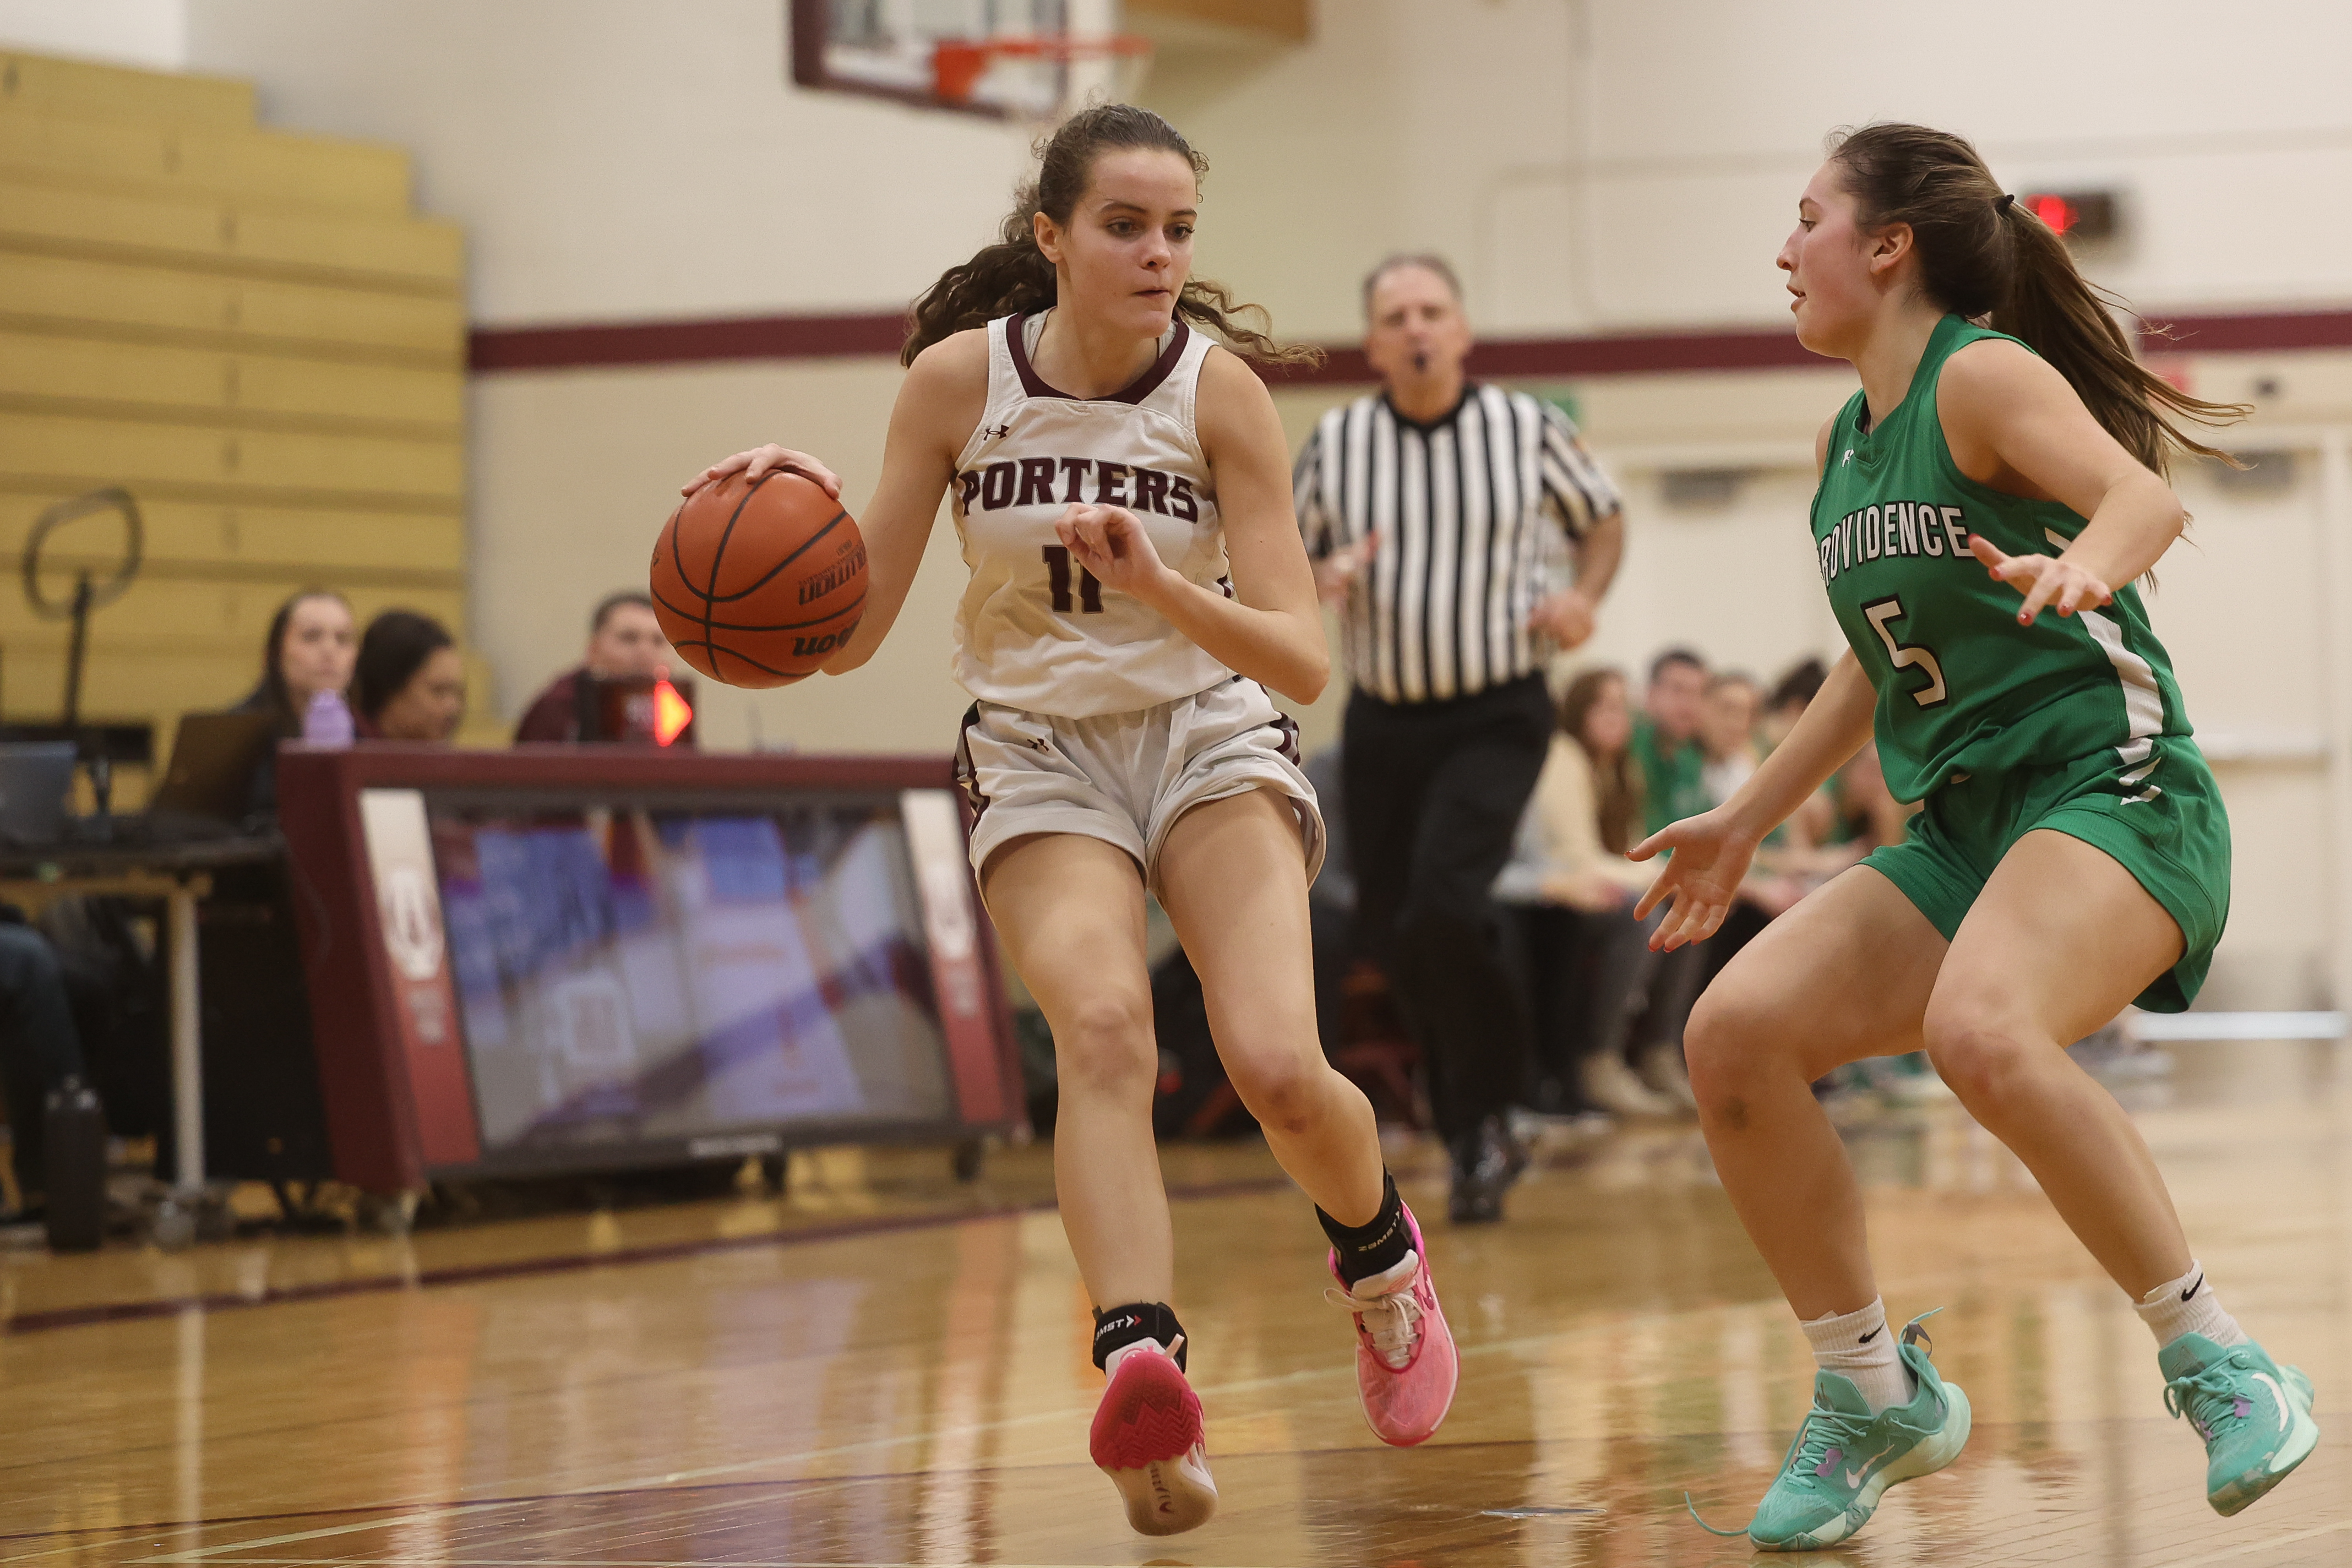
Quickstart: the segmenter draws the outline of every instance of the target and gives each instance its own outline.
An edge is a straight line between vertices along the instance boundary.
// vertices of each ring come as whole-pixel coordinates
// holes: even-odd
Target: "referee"
[[[1295,468],[1297,510],[1325,597],[1339,604],[1352,691],[1344,720],[1341,795],[1358,890],[1359,937],[1385,971],[1431,1065],[1433,1110],[1452,1162],[1451,1218],[1461,1223],[1499,1219],[1503,1194],[1526,1162],[1508,1132],[1505,1113],[1518,1096],[1531,1042],[1526,1005],[1507,956],[1501,912],[1490,896],[1545,757],[1554,716],[1542,672],[1545,644],[1571,648],[1586,641],[1622,549],[1620,500],[1560,411],[1529,395],[1465,379],[1471,336],[1454,273],[1440,257],[1415,254],[1387,258],[1365,279],[1366,353],[1383,390],[1325,415]],[[1572,586],[1547,589],[1546,530],[1562,530],[1577,570]]]

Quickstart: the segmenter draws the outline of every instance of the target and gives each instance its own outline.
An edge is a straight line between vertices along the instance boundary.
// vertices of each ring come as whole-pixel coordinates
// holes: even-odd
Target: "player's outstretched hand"
[[[680,492],[689,498],[705,486],[717,483],[740,470],[754,481],[775,468],[798,473],[819,485],[832,499],[839,500],[842,480],[820,460],[807,454],[771,444],[730,456],[687,482]]]
[[[2113,595],[2110,586],[2086,571],[2058,557],[2040,554],[2007,555],[1979,534],[1971,534],[1969,543],[1972,554],[1989,569],[1990,575],[2012,586],[2025,595],[2017,617],[2021,625],[2029,625],[2044,607],[2053,607],[2062,619],[2081,609],[2096,609],[2111,602]]]
[[[1636,920],[1645,919],[1662,901],[1672,900],[1648,943],[1653,950],[1665,952],[1707,938],[1720,926],[1739,889],[1757,847],[1756,840],[1735,831],[1719,809],[1671,824],[1627,851],[1630,858],[1643,861],[1668,850],[1673,854],[1633,910]]]
[[[1121,508],[1090,504],[1070,504],[1055,522],[1056,533],[1079,564],[1105,586],[1134,595],[1145,594],[1166,570],[1141,523],[1130,511]]]

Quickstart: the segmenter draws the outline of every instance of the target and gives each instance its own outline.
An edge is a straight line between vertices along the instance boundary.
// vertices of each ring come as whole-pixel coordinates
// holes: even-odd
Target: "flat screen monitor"
[[[948,758],[702,753],[651,747],[525,747],[499,752],[394,745],[330,748],[288,744],[279,752],[280,816],[296,884],[309,890],[301,932],[323,1100],[337,1178],[376,1193],[415,1192],[437,1178],[605,1169],[735,1156],[835,1142],[953,1143],[961,1168],[977,1139],[1022,1128],[1021,1075],[989,930],[969,868],[967,830]]]
[[[362,797],[371,845],[427,839],[437,923],[446,939],[446,972],[485,1167],[580,1164],[582,1155],[670,1151],[698,1158],[781,1147],[774,1130],[822,1126],[835,1134],[952,1121],[954,1085],[929,949],[934,937],[910,827],[939,816],[956,839],[952,801],[943,790],[820,794],[754,800],[582,798],[509,792],[368,790]],[[395,898],[386,938],[397,949],[403,919]]]

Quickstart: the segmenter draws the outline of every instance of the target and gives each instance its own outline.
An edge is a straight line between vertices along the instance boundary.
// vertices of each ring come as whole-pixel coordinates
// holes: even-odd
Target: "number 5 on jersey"
[[[1044,555],[1047,567],[1052,608],[1058,614],[1070,614],[1074,609],[1072,591],[1072,561],[1069,550],[1061,544],[1044,547]],[[1077,607],[1085,613],[1103,612],[1102,584],[1088,571],[1081,566],[1078,570],[1079,586]]]
[[[1906,614],[1898,597],[1891,596],[1864,605],[1862,609],[1886,648],[1892,664],[1895,669],[1916,667],[1928,678],[1929,685],[1910,692],[1916,703],[1924,710],[1946,702],[1948,694],[1941,668],[1934,653],[1924,647],[1898,643],[1891,626],[1904,617]]]

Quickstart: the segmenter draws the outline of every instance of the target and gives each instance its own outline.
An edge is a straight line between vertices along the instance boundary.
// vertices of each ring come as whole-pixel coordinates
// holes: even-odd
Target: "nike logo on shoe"
[[[1873,1467],[1879,1463],[1894,1451],[1893,1444],[1879,1453],[1865,1460],[1858,1467],[1848,1467],[1844,1472],[1845,1484],[1851,1488],[1859,1488]]]
[[[2292,1425],[2289,1403],[2279,1383],[2264,1373],[2256,1372],[2252,1374],[2255,1381],[2266,1386],[2272,1394],[2274,1403],[2274,1410],[2281,1431],[2286,1431]]]
[[[1857,1343],[1866,1344],[1877,1336],[1884,1329],[1885,1325],[1883,1324],[1858,1338]]]
[[[2184,1303],[2189,1300],[2197,1292],[2202,1283],[2201,1272],[2189,1288],[2180,1292],[2179,1300]]]

